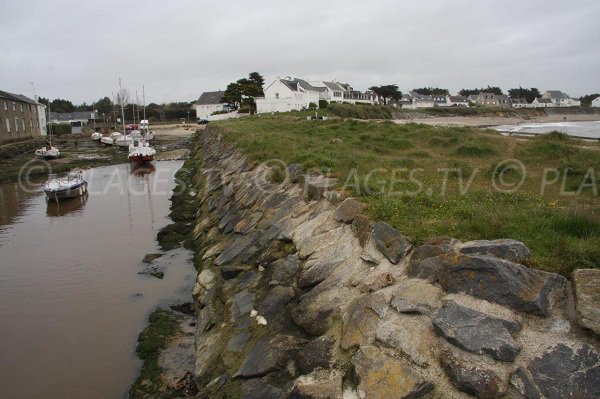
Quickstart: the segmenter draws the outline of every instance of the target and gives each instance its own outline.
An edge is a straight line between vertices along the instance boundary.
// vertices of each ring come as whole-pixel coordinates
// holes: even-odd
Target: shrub
[[[319,109],[325,109],[328,107],[328,103],[327,100],[319,100],[319,104],[318,102]]]
[[[72,134],[72,128],[70,124],[66,123],[60,123],[58,124],[49,124],[48,129],[52,129],[51,130],[54,135]]]
[[[310,102],[308,106],[308,108],[313,110],[316,109],[317,109],[317,104],[313,102]]]
[[[455,153],[460,156],[477,157],[482,157],[495,154],[496,151],[489,147],[480,146],[466,145],[458,147]]]

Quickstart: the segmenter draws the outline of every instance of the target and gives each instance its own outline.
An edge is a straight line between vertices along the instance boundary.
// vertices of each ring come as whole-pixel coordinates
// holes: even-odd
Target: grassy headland
[[[468,128],[441,128],[417,124],[398,125],[388,121],[379,122],[333,119],[325,121],[312,121],[290,115],[263,116],[213,123],[208,129],[218,129],[227,140],[234,142],[256,161],[280,159],[288,164],[299,163],[305,168],[336,176],[340,179],[340,186],[369,204],[369,213],[373,219],[386,221],[418,242],[437,236],[448,236],[464,240],[512,238],[525,242],[535,255],[526,262],[530,266],[567,275],[577,267],[600,267],[600,216],[594,175],[600,168],[600,148],[598,144],[573,140],[558,133],[531,139],[503,136],[494,131]],[[522,181],[517,190],[511,190]]]

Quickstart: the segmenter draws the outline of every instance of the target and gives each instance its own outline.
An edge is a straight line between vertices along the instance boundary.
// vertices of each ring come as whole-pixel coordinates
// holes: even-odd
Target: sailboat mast
[[[49,137],[50,147],[52,147],[52,125],[50,117],[50,102],[48,99],[48,119],[47,124],[48,122]]]
[[[122,120],[123,126],[123,132],[124,136],[126,134],[125,125],[124,103],[124,98],[121,85],[121,80],[119,77],[119,94],[121,105],[122,116],[123,122]]]
[[[144,120],[146,120],[146,116],[145,101],[145,88],[143,84],[143,116]]]

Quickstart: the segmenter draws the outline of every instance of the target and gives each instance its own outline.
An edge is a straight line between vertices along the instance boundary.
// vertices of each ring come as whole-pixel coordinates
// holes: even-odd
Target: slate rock
[[[530,269],[522,265],[494,257],[482,255],[451,254],[453,255],[441,255],[411,264],[407,271],[409,276],[423,278],[433,282],[438,282],[443,289],[451,293],[463,292],[478,298],[510,307],[516,310],[544,316],[548,316],[551,312],[552,296],[565,287],[565,278],[557,274],[534,269]]]
[[[357,215],[354,219],[351,226],[354,234],[359,240],[360,245],[364,248],[368,241],[372,232],[372,226],[371,221],[366,217],[361,215]]]
[[[339,399],[343,397],[342,387],[343,379],[343,372],[339,370],[318,370],[309,374],[298,377],[295,381],[292,389],[287,399]]]
[[[245,346],[251,337],[250,333],[246,332],[242,332],[237,334],[230,338],[227,344],[227,349],[228,351],[237,353],[242,352]]]
[[[280,283],[286,283],[291,281],[296,275],[298,271],[300,266],[298,258],[294,255],[288,255],[288,256],[272,263],[267,268],[272,271],[271,279]]]
[[[529,399],[538,399],[546,398],[550,399],[569,398],[600,398],[600,357],[596,349],[586,344],[573,346],[565,343],[559,343],[549,348],[541,355],[533,359],[525,366],[518,369],[512,376],[510,382],[520,393]]]
[[[156,259],[162,256],[164,254],[158,253],[149,253],[144,256],[143,261],[145,263],[150,263]]]
[[[430,350],[435,337],[426,324],[415,318],[408,319],[398,316],[385,319],[376,329],[376,339],[387,347],[397,350],[408,357],[414,363],[423,367],[427,366],[430,362],[431,355]]]
[[[494,241],[482,240],[478,240],[466,242],[461,245],[460,246],[459,252],[465,254],[474,254],[495,256],[512,262],[518,262],[522,259],[532,256],[531,252],[522,242],[511,239],[499,239]]]
[[[330,178],[322,176],[305,176],[304,183],[304,189],[305,195],[308,200],[319,200],[323,194],[323,193],[332,189],[338,184],[338,178]]]
[[[251,380],[242,384],[242,399],[285,399],[286,397],[283,391],[279,388],[272,385],[265,381],[261,380]]]
[[[260,233],[258,232],[251,232],[246,235],[236,237],[236,239],[226,247],[220,255],[216,258],[214,263],[219,266],[230,263],[238,256],[243,257],[244,253],[248,254],[248,250],[249,250],[255,246],[259,239]]]
[[[272,371],[286,366],[288,360],[292,359],[306,341],[295,337],[283,335],[279,335],[273,338],[267,337],[261,338],[250,351],[244,360],[238,372],[234,374],[233,378],[247,378],[263,376]]]
[[[378,314],[375,309],[385,308],[388,306],[383,296],[379,295],[363,297],[358,298],[351,302],[343,316],[342,336],[340,343],[342,349],[347,350],[354,346],[364,345],[373,341],[375,336],[376,329],[382,315]],[[381,314],[386,310],[380,310]]]
[[[478,354],[486,353],[499,361],[512,362],[522,347],[510,335],[519,331],[521,327],[517,322],[497,318],[475,310],[461,306],[449,300],[436,314],[432,320],[435,331],[453,344],[468,351]]]
[[[248,316],[254,307],[255,297],[256,295],[245,290],[235,295],[234,300],[231,307],[232,321],[237,323],[241,319]]]
[[[423,314],[427,313],[427,309],[424,307],[416,304],[406,299],[394,296],[391,301],[390,306],[400,313],[406,313]]]
[[[455,246],[461,242],[457,240],[450,238],[436,238],[434,239],[430,239],[424,242],[423,245],[417,247],[413,249],[413,253],[410,261],[416,261],[445,254],[454,253],[455,251]]]
[[[580,269],[573,272],[572,278],[572,282],[575,299],[578,325],[587,328],[600,335],[600,270],[596,269]]]
[[[285,306],[289,302],[296,296],[295,291],[292,287],[276,286],[270,290],[264,299],[263,299],[258,308],[258,313],[266,319],[270,328],[274,325],[282,323],[289,317],[288,312]]]
[[[286,169],[287,176],[291,183],[298,183],[299,179],[299,178],[303,173],[303,171],[301,165],[297,163],[294,163],[287,166]]]
[[[433,384],[419,379],[411,369],[405,366],[399,361],[384,354],[376,346],[362,346],[350,360],[355,367],[356,376],[359,382],[358,389],[361,397],[382,399],[411,398],[418,398],[423,396],[433,389]]]
[[[408,238],[404,236],[385,222],[378,222],[373,225],[372,236],[377,247],[388,260],[394,264],[396,264],[405,257],[411,248],[411,244]]]
[[[362,213],[367,207],[367,205],[356,200],[352,198],[347,198],[338,206],[334,214],[334,218],[338,221],[348,224],[352,223],[356,217]]]
[[[326,369],[330,368],[331,362],[332,350],[335,343],[336,342],[334,338],[329,336],[321,336],[311,341],[305,345],[303,349],[299,352],[297,360],[297,367],[302,374],[307,374],[318,368]]]
[[[236,277],[241,273],[249,270],[249,268],[248,267],[240,266],[226,265],[220,267],[219,270],[223,279],[227,280],[232,279]]]
[[[193,289],[192,295],[195,300],[202,308],[212,301],[216,292],[216,277],[214,273],[208,269],[204,269],[197,275],[196,283]]]
[[[469,364],[453,356],[448,351],[440,356],[440,362],[444,370],[456,388],[462,391],[481,399],[486,399],[499,397],[503,394],[502,389],[502,380],[494,371],[485,369],[479,366]]]

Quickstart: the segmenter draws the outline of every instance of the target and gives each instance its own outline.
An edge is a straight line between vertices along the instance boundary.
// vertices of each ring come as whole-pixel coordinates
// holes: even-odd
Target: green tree
[[[476,95],[482,93],[490,93],[498,95],[503,95],[503,92],[501,88],[497,86],[491,86],[489,85],[485,88],[466,89],[462,89],[457,93],[460,95],[467,97],[470,95]]]
[[[242,78],[233,83],[228,84],[223,96],[223,100],[229,103],[248,110],[252,114],[256,112],[256,107],[255,98],[258,97],[264,96],[263,88],[264,80],[262,76],[257,72],[250,73],[248,78]]]
[[[397,101],[402,97],[402,93],[399,91],[398,86],[394,84],[389,85],[375,86],[370,87],[369,90],[373,91],[377,96],[383,100],[384,105],[387,105],[389,99]]]
[[[541,94],[537,88],[531,88],[529,89],[520,87],[518,88],[508,89],[509,96],[514,99],[525,99],[529,103],[533,102],[535,98],[541,97]]]
[[[109,97],[105,96],[95,102],[95,108],[98,112],[99,116],[103,114],[108,115],[112,112],[113,108],[113,104]]]
[[[425,87],[421,88],[417,88],[412,90],[422,95],[448,95],[449,93],[448,89],[429,87]]]
[[[594,94],[590,94],[580,97],[581,105],[584,107],[590,107],[591,105],[591,103],[595,98],[600,97],[600,94],[596,93]]]
[[[57,112],[66,113],[73,112],[75,111],[75,107],[72,103],[71,101],[62,99],[55,99],[50,103],[51,111],[53,112]]]

